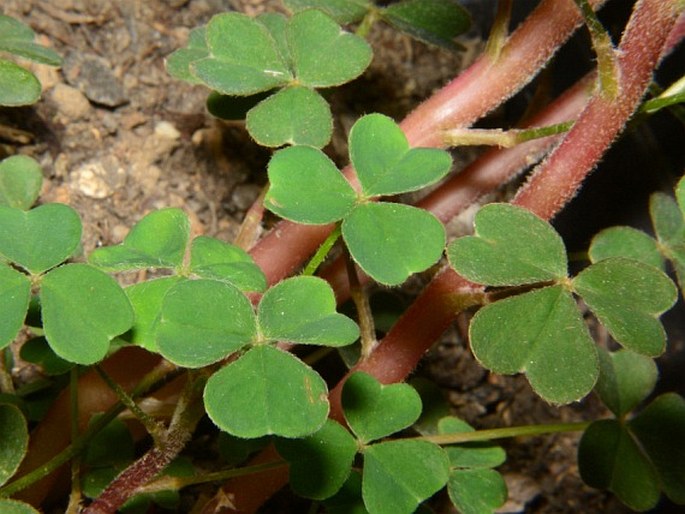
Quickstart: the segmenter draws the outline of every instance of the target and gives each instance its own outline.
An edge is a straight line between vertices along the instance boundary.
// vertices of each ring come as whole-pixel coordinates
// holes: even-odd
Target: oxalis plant
[[[508,35],[510,1],[500,2],[486,50],[473,65],[399,124],[381,113],[359,117],[348,134],[349,166],[340,171],[324,151],[334,127],[326,91],[359,77],[371,61],[372,49],[363,37],[380,21],[455,52],[454,37],[469,26],[466,11],[454,2],[406,0],[383,6],[360,0],[285,1],[292,15],[223,13],[191,32],[188,45],[171,55],[166,64],[172,76],[209,87],[208,109],[221,118],[242,118],[257,144],[275,149],[267,167],[269,186],[247,215],[238,245],[205,236],[192,237],[189,219],[181,209],[163,209],[143,215],[121,243],[82,255],[80,215],[66,204],[37,204],[43,175],[36,161],[22,155],[0,161],[0,347],[4,347],[0,405],[0,511],[29,514],[61,496],[67,512],[110,513],[184,508],[195,497],[193,512],[254,512],[286,482],[296,495],[311,502],[310,512],[391,514],[435,511],[444,497],[461,513],[493,512],[507,500],[506,483],[496,468],[507,458],[497,439],[579,430],[578,467],[588,485],[610,490],[629,507],[641,512],[656,507],[661,495],[685,505],[685,400],[674,392],[652,396],[659,375],[653,359],[666,351],[667,336],[659,317],[674,305],[685,269],[685,179],[675,185],[674,194],[654,193],[649,204],[654,236],[629,227],[607,228],[591,241],[585,266],[570,274],[566,246],[549,221],[562,208],[636,110],[635,123],[663,108],[680,115],[682,80],[642,101],[658,62],[683,37],[682,1],[638,0],[617,47],[594,14],[603,2],[544,0],[514,32]],[[580,422],[478,429],[455,416],[436,385],[407,378],[422,355],[466,308],[475,311],[468,328],[469,346],[480,365],[496,374],[524,373],[535,393],[551,404],[568,404],[595,393],[609,415]],[[577,26],[589,29],[598,69],[531,118],[531,125],[503,131],[467,128],[526,84]],[[434,277],[380,341],[365,284],[399,287],[415,272]],[[443,224],[546,154],[509,203],[487,203],[476,212],[472,233],[448,242]],[[47,379],[16,388],[10,374],[13,340],[23,360],[40,366]],[[446,148],[469,144],[500,146],[457,173]],[[252,246],[247,243],[265,208],[284,220]],[[339,354],[348,371],[337,375],[322,364],[328,354]],[[615,346],[596,344],[587,318],[607,332]],[[433,188],[412,206],[397,195]],[[351,297],[356,319],[337,312],[337,305]],[[116,278],[125,273],[148,277],[124,288]],[[213,468],[185,447],[212,453]],[[71,479],[70,491],[59,490],[65,463]],[[184,488],[202,484],[202,494],[184,495]]]

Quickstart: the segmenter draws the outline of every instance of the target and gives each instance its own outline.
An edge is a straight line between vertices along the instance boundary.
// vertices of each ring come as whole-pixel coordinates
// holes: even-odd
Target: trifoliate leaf
[[[364,450],[364,466],[362,487],[364,502],[370,514],[412,514],[420,503],[431,496],[446,484],[449,476],[449,463],[445,452],[438,446],[430,442],[417,440],[398,440],[371,445]]]
[[[598,377],[598,359],[594,342],[590,336],[572,296],[560,286],[550,286],[495,302],[480,309],[473,318],[470,327],[470,339],[473,353],[482,365],[495,373],[508,374],[525,372],[532,387],[541,397],[550,402],[560,404],[572,402],[585,396],[593,387]]]
[[[369,114],[359,119],[352,128],[349,135],[350,157],[354,166],[365,196],[370,197],[384,195],[392,195],[417,190],[436,182],[446,175],[450,169],[452,160],[447,151],[431,148],[410,148],[406,136],[397,124],[389,117],[379,114]]]
[[[265,91],[289,82],[293,78],[276,47],[276,43],[269,31],[262,23],[243,14],[233,12],[215,15],[206,26],[205,37],[210,56],[206,58],[195,61],[190,64],[190,72],[209,87],[223,94],[243,96]]]
[[[445,243],[444,227],[436,217],[428,212],[411,206],[394,203],[377,202],[358,205],[342,222],[342,235],[352,257],[366,273],[378,282],[387,285],[399,285],[411,275],[425,270],[437,262],[441,257]]]
[[[161,354],[170,361],[185,367],[201,367],[218,361],[243,347],[256,337],[256,321],[251,304],[241,291],[229,284],[213,280],[202,279],[183,281],[172,287],[163,298],[160,317],[157,327],[157,345]]]
[[[99,248],[93,251],[89,257],[89,263],[108,271],[119,271],[146,268],[178,268],[182,265],[186,247],[190,234],[190,223],[187,216],[181,209],[173,208],[167,208],[151,212],[135,224],[121,244],[114,246]]]
[[[449,245],[447,253],[451,266],[465,278],[484,285],[499,286],[527,284],[560,279],[567,276],[566,252],[562,239],[548,223],[523,208],[507,204],[489,204],[479,210],[475,218],[475,235],[459,238]]]
[[[306,344],[314,344],[328,346],[343,346],[353,343],[359,336],[359,328],[350,318],[336,312],[336,300],[331,286],[325,280],[311,276],[301,276],[287,279],[270,288],[262,297],[258,310],[260,332],[265,339],[276,341],[280,340]]]
[[[658,371],[655,363],[651,358],[626,350],[620,350],[616,352],[609,352],[599,347],[600,375],[595,390],[604,404],[618,417],[623,416],[632,410],[651,393],[657,381]]]
[[[657,269],[637,261],[621,258],[610,258],[594,264],[584,270],[573,279],[573,287],[614,338],[626,348],[648,356],[658,356],[665,350],[665,332],[658,316],[670,308],[677,298],[677,290],[671,281],[664,273]]]
[[[310,9],[294,14],[289,23],[287,34],[295,75],[299,83],[307,87],[318,88],[336,86],[350,81],[362,74],[372,60],[372,49],[364,39],[356,35],[343,31],[337,23],[322,11],[315,9]]]
[[[45,204],[28,211],[0,205],[0,254],[10,261],[35,274],[42,273],[68,259],[79,246],[81,235],[81,221],[76,211],[67,205],[55,203],[56,204]]]
[[[417,392],[410,386],[402,383],[387,385],[383,385],[370,375],[362,372],[356,372],[349,377],[343,388],[341,401],[346,421],[359,440],[365,443],[396,433],[414,423],[419,417],[421,413],[421,400]]]
[[[253,291],[260,292],[267,288],[266,279],[262,271],[249,254],[237,246],[206,236],[199,236],[193,240],[191,247],[191,257],[190,268],[191,272],[201,277],[228,282],[242,291]]]
[[[41,167],[34,159],[23,155],[14,155],[5,159],[0,162],[0,205],[4,205],[24,210],[28,210],[38,198],[42,184],[43,178]]]
[[[349,213],[356,201],[356,193],[331,160],[320,150],[304,146],[298,146],[281,150],[275,153],[268,165],[269,180],[271,185],[264,202],[266,208],[284,218],[301,223],[312,224],[327,224],[341,219]]]
[[[192,73],[190,65],[194,62],[209,56],[209,51],[205,40],[206,26],[201,26],[190,31],[188,43],[186,47],[177,50],[167,57],[166,62],[166,70],[172,76],[178,79],[194,84],[199,84],[203,82]]]
[[[40,294],[43,323],[46,338],[57,355],[68,361],[85,365],[93,364],[103,359],[107,353],[112,338],[127,331],[133,324],[133,310],[124,292],[119,285],[112,277],[89,265],[83,264],[67,264],[49,272],[42,280]]]
[[[639,261],[657,268],[663,268],[663,259],[657,247],[656,241],[644,232],[625,226],[607,228],[598,233],[593,239],[588,253],[592,262],[596,262],[611,257],[624,257]]]
[[[212,375],[207,382],[204,394],[204,402],[208,415],[219,428],[237,437],[254,438],[271,434],[291,438],[305,437],[319,430],[326,421],[329,409],[326,384],[318,374],[293,355],[268,345],[261,345],[251,349],[238,359]]]
[[[247,129],[256,142],[263,146],[272,147],[277,147],[285,145],[306,145],[320,148],[329,143],[333,127],[332,117],[328,103],[315,91],[306,87],[296,86],[286,88],[269,97],[258,104],[247,113]]]
[[[31,291],[31,281],[27,276],[3,264],[0,264],[0,349],[5,347],[13,341],[24,324],[24,319],[27,313]]]
[[[276,447],[280,455],[287,460],[290,466],[289,471],[290,485],[294,492],[302,497],[319,500],[323,500],[332,496],[338,492],[349,476],[354,458],[357,452],[357,443],[350,433],[335,421],[329,419],[318,432],[300,439],[276,439]]]

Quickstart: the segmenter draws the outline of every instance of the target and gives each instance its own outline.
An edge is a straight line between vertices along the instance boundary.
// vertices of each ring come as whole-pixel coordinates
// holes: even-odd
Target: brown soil
[[[120,242],[132,225],[150,210],[171,206],[183,208],[193,220],[195,233],[205,233],[229,241],[234,239],[245,211],[261,191],[268,153],[253,144],[239,123],[221,124],[205,113],[206,90],[173,80],[164,70],[164,58],[185,43],[190,29],[204,23],[216,12],[234,9],[253,14],[267,8],[280,9],[278,2],[257,0],[118,0],[3,0],[3,11],[31,25],[43,43],[54,46],[66,59],[61,71],[29,64],[46,88],[41,102],[33,107],[0,111],[0,123],[23,130],[31,141],[0,140],[0,157],[15,153],[29,154],[41,162],[46,177],[42,200],[69,203],[81,214],[84,225],[84,254],[96,247]],[[337,134],[330,152],[339,157],[344,155],[345,131],[362,112],[381,111],[399,119],[419,101],[454,75],[468,55],[453,56],[379,28],[372,35],[377,58],[365,77],[336,93],[332,106],[338,117]],[[589,419],[603,412],[593,399],[561,409],[546,404],[533,395],[524,379],[488,375],[475,362],[454,331],[431,351],[420,372],[434,377],[448,392],[455,413],[478,427]],[[509,460],[502,468],[510,488],[510,500],[503,512],[569,513],[574,512],[626,512],[611,496],[591,490],[580,481],[575,461],[577,435],[561,435],[505,442]]]

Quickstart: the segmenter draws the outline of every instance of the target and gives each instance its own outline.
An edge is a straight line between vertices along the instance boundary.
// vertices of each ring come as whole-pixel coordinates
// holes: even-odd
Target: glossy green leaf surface
[[[560,404],[572,402],[585,396],[594,386],[599,372],[598,359],[594,342],[590,336],[572,296],[559,285],[536,290],[489,304],[479,310],[472,320],[470,327],[470,338],[472,350],[478,361],[486,368],[496,373],[509,374],[525,372],[532,387],[541,397],[550,402]]]
[[[190,83],[199,84],[202,82],[192,73],[190,66],[192,62],[208,57],[209,53],[205,39],[206,27],[202,26],[190,31],[188,42],[186,47],[178,49],[168,56],[165,63],[167,72],[172,76]]]
[[[0,348],[4,348],[13,341],[22,327],[28,308],[31,290],[31,283],[29,278],[25,275],[3,264],[0,264]]]
[[[287,36],[294,67],[294,71],[299,83],[307,87],[318,88],[336,86],[350,81],[360,75],[371,62],[372,50],[363,38],[341,30],[340,26],[321,10],[311,9],[296,13],[289,22]]]
[[[67,264],[56,269],[45,275],[42,281],[40,293],[43,323],[46,338],[56,354],[68,361],[85,365],[93,364],[103,359],[109,349],[110,339],[128,330],[133,325],[133,311],[126,295],[117,282],[107,274],[89,265],[83,264]]]
[[[151,212],[134,225],[121,244],[114,246],[99,248],[93,251],[89,257],[89,263],[108,271],[119,271],[146,268],[176,268],[181,267],[190,232],[190,223],[187,216],[181,209],[173,208],[167,208]]]
[[[48,48],[33,42],[35,35],[31,29],[26,25],[8,16],[0,15],[0,51],[9,53],[30,60],[44,64],[55,66],[61,65],[62,59],[56,52]]]
[[[260,332],[265,339],[275,341],[281,340],[306,344],[314,344],[328,346],[343,346],[353,343],[359,336],[359,330],[355,322],[346,316],[336,312],[336,301],[332,288],[325,280],[311,276],[301,276],[287,279],[270,288],[263,296],[258,308],[258,316]]]
[[[453,39],[469,29],[471,22],[468,12],[453,0],[404,0],[387,6],[382,12],[383,19],[403,31],[422,41],[454,50],[458,48]]]
[[[321,151],[311,147],[300,146],[283,149],[275,153],[268,164],[268,177],[271,185],[264,202],[266,208],[284,218],[301,223],[312,224],[327,224],[341,219],[349,213],[356,201],[356,193],[331,160]]]
[[[341,400],[345,418],[354,433],[364,444],[392,434],[410,426],[418,419],[421,413],[421,400],[418,394],[411,386],[402,383],[387,385],[383,385],[370,375],[362,372],[356,372],[349,377],[343,388]]]
[[[460,274],[468,279],[481,284],[497,286],[528,284],[564,278],[567,274],[566,253],[563,242],[557,232],[546,222],[525,209],[508,204],[489,204],[479,210],[475,218],[475,235],[458,238],[448,246],[447,253],[451,266]]]
[[[185,367],[201,367],[218,361],[236,351],[252,341],[256,335],[256,321],[251,304],[241,291],[229,284],[213,280],[201,279],[180,282],[172,287],[163,297],[160,319],[157,325],[157,346],[161,354],[170,361]]]
[[[500,446],[488,441],[473,442],[447,446],[443,448],[449,457],[451,467],[468,468],[486,468],[498,466],[506,460],[506,455],[504,451]],[[440,434],[445,434],[469,432],[475,431],[470,425],[458,418],[450,416],[440,420],[438,426]]]
[[[40,97],[42,88],[40,83],[36,77],[32,73],[10,61],[0,59],[0,106],[15,106],[30,105],[38,101]]]
[[[254,438],[272,434],[290,438],[304,437],[318,431],[325,423],[329,410],[326,384],[317,373],[291,354],[267,345],[260,345],[249,350],[241,357],[212,375],[207,382],[204,394],[204,402],[208,415],[219,428],[237,437]]]
[[[364,450],[364,468],[362,482],[362,492],[365,504],[370,514],[412,514],[420,503],[442,488],[447,483],[449,475],[449,464],[446,454],[438,445],[425,441],[399,440],[372,445]]]
[[[670,308],[677,298],[677,290],[671,281],[664,273],[657,269],[637,261],[621,258],[610,258],[594,264],[584,270],[573,279],[573,287],[615,339],[625,347],[648,356],[656,356],[661,354],[665,347],[665,332],[658,316]]]
[[[450,499],[461,514],[489,514],[495,511],[506,502],[508,493],[506,484],[501,474],[494,470],[485,468],[486,469],[458,469],[451,472],[447,485],[447,489]]]
[[[210,56],[190,63],[190,72],[210,88],[227,95],[248,95],[271,89],[290,81],[292,76],[276,47],[276,43],[266,27],[257,21],[243,14],[233,12],[215,15],[206,26],[205,39]]]
[[[28,211],[0,205],[0,255],[33,273],[41,273],[63,262],[73,254],[80,244],[81,232],[81,221],[76,211],[67,205],[55,203],[45,204]]]
[[[20,409],[14,405],[6,404],[0,404],[0,433],[3,435],[0,438],[0,485],[4,484],[8,479],[12,477],[19,467],[26,453],[28,447],[29,437],[27,423]]]
[[[601,489],[608,489],[618,496],[620,500],[634,510],[645,511],[655,506],[659,497],[659,488],[658,477],[649,462],[627,430],[614,420],[602,420],[593,423],[584,433],[579,446],[578,459],[581,478],[590,486]]]
[[[609,352],[599,347],[600,375],[595,390],[604,404],[618,417],[623,416],[632,410],[651,393],[658,379],[658,371],[655,363],[651,358],[626,350],[620,350],[616,352]]]
[[[436,182],[446,175],[453,163],[449,152],[432,148],[410,148],[404,132],[400,128],[391,118],[380,114],[369,114],[359,119],[352,128],[349,136],[350,158],[354,166],[365,196],[370,197],[384,195],[390,195],[417,190]]]
[[[287,460],[290,466],[289,471],[290,485],[294,492],[302,497],[319,500],[323,500],[332,496],[338,492],[348,478],[357,450],[357,443],[350,433],[338,423],[329,419],[318,432],[301,439],[276,439],[276,447],[280,455]]]
[[[49,376],[61,375],[67,372],[75,366],[75,364],[67,361],[56,355],[44,337],[40,336],[28,340],[21,346],[20,353],[21,359],[40,366],[42,372]]]
[[[0,205],[4,205],[24,210],[28,210],[35,202],[39,195],[43,180],[42,170],[39,164],[33,159],[27,156],[21,155],[15,155],[6,158],[0,162]]]
[[[266,277],[249,254],[237,246],[206,236],[198,236],[192,241],[190,268],[191,272],[203,278],[209,278],[230,283],[242,291],[251,291],[260,292],[267,288]]]
[[[298,86],[288,87],[269,97],[258,104],[247,113],[247,129],[258,144],[268,147],[277,147],[285,145],[305,145],[320,148],[329,143],[332,133],[333,123],[329,105],[317,92],[309,88]]]
[[[296,12],[311,8],[316,8],[321,10],[341,24],[347,24],[356,22],[362,19],[372,5],[368,0],[284,0],[284,3],[289,10]]]
[[[130,332],[130,342],[151,351],[158,352],[158,348],[156,339],[157,329],[164,297],[169,290],[183,279],[179,277],[163,277],[157,279],[144,281],[127,287],[125,291],[133,308],[135,320]]]
[[[592,262],[596,262],[612,257],[624,257],[639,261],[657,268],[663,268],[663,259],[657,247],[656,241],[644,232],[625,226],[607,228],[598,233],[593,239],[589,251],[589,256]]]
[[[431,213],[411,206],[394,203],[377,202],[358,205],[345,219],[342,224],[342,235],[353,259],[365,272],[378,282],[387,285],[398,285],[405,281],[411,274],[423,271],[437,262],[441,256],[445,245],[445,234],[443,226]],[[378,242],[383,241],[382,247]]]
[[[4,514],[41,514],[30,505],[26,503],[20,501],[8,499],[0,499],[0,511]]]

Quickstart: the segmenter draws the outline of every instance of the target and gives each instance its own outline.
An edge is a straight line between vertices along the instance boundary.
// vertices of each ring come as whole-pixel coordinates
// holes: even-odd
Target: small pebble
[[[59,113],[66,117],[69,120],[77,120],[86,116],[91,108],[90,104],[85,96],[77,89],[68,85],[59,83],[51,90],[51,99],[55,104]]]

